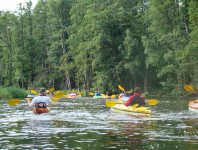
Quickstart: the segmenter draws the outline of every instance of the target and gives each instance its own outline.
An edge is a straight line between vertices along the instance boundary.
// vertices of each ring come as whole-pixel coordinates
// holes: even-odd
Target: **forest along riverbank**
[[[93,149],[91,148],[98,149],[110,148],[127,149],[136,148],[143,149],[145,148],[150,149],[186,149],[189,147],[196,149],[198,142],[198,125],[197,121],[198,117],[195,113],[189,111],[187,105],[189,100],[181,100],[174,98],[159,99],[159,104],[151,108],[154,113],[150,116],[135,116],[122,114],[113,112],[105,106],[105,100],[103,99],[82,98],[71,100],[66,99],[57,102],[52,108],[51,112],[47,114],[35,115],[31,112],[25,101],[14,107],[11,107],[5,104],[0,105],[0,147],[4,149],[22,149],[33,148],[37,149],[42,148],[65,149]]]

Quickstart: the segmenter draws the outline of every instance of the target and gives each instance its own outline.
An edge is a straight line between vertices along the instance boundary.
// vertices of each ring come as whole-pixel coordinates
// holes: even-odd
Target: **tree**
[[[182,87],[183,81],[181,76],[180,63],[177,58],[177,53],[183,50],[187,42],[187,37],[181,29],[181,23],[179,19],[181,15],[179,10],[180,6],[178,1],[173,1],[169,0],[163,1],[159,0],[151,0],[149,6],[148,12],[146,16],[148,25],[149,23],[147,35],[143,36],[143,41],[145,49],[146,57],[146,62],[147,66],[151,65],[157,67],[157,75],[161,80],[161,85],[166,88],[171,89],[179,89],[175,87]]]
[[[1,71],[0,75],[1,77],[1,81],[3,85],[9,86],[13,84],[13,72],[14,74],[13,66],[14,48],[13,34],[14,30],[14,26],[16,19],[16,17],[12,14],[9,12],[1,12],[0,17],[0,53],[0,61]]]

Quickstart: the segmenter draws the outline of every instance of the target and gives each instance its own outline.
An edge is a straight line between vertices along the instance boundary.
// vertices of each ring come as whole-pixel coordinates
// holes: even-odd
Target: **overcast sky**
[[[13,11],[17,10],[19,2],[20,4],[21,2],[23,6],[26,6],[26,2],[31,1],[32,1],[33,5],[33,7],[37,4],[38,0],[0,0],[0,11]]]

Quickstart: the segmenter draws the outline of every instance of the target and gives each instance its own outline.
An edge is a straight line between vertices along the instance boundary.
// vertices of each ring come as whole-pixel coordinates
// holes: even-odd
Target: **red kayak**
[[[33,108],[32,111],[34,114],[38,114],[47,113],[50,111],[50,108],[48,107],[44,108]]]

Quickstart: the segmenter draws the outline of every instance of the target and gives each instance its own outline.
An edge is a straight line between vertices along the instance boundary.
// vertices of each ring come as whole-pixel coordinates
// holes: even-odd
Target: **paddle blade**
[[[65,92],[57,91],[53,96],[52,98],[51,98],[53,102],[57,102],[60,98],[63,98],[65,94],[63,93]]]
[[[95,94],[92,92],[88,92],[89,97],[90,96],[93,96]]]
[[[64,95],[64,92],[58,91],[54,94],[54,97],[59,98],[64,97],[65,93]]]
[[[20,103],[20,100],[18,99],[9,99],[8,101],[8,105],[13,106],[14,106]]]
[[[35,95],[39,95],[38,94],[35,90],[31,90],[30,92]]]
[[[120,85],[118,85],[118,87],[121,91],[125,91],[125,89]]]
[[[54,88],[51,88],[48,90],[50,93],[54,91]]]
[[[158,100],[156,99],[149,99],[151,100],[147,100],[148,105],[153,106],[158,104]]]
[[[184,88],[184,90],[190,92],[194,92],[194,88],[190,85],[185,85]]]
[[[61,98],[53,97],[51,98],[52,102],[56,102]]]
[[[106,105],[107,107],[111,107],[117,104],[116,103],[115,101],[107,100],[106,101]]]

